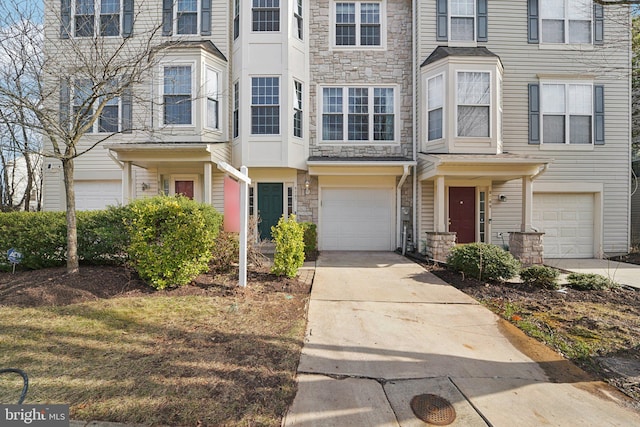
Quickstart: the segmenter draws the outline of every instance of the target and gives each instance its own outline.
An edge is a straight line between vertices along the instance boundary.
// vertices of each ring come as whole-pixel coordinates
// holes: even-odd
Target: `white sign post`
[[[225,162],[221,161],[217,163],[217,168],[240,182],[240,220],[239,249],[239,285],[245,288],[247,281],[247,246],[248,224],[248,193],[249,195],[248,186],[252,183],[248,175],[248,168],[245,166],[241,166],[240,172]]]

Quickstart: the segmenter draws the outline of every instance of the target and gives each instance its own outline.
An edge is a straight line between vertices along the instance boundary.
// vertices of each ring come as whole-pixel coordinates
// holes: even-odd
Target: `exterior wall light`
[[[499,201],[502,202],[506,202],[507,200],[507,196],[503,194],[500,194],[499,197]]]

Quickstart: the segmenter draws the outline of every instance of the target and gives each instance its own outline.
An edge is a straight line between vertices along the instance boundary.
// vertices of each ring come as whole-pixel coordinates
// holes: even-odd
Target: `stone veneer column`
[[[530,266],[536,264],[543,264],[544,260],[543,255],[543,245],[542,238],[545,233],[535,232],[509,232],[509,251],[515,258],[519,259],[524,266]]]
[[[426,232],[426,256],[430,259],[445,262],[452,248],[455,246],[457,234],[454,232]]]

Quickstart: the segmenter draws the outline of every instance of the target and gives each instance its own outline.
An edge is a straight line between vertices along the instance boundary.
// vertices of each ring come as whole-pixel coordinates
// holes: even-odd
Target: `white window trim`
[[[275,30],[271,31],[263,30],[265,31],[254,30],[253,27],[254,20],[253,19],[253,11],[256,9],[277,9],[275,8],[269,8],[253,7],[253,0],[249,0],[247,1],[251,14],[250,25],[250,29],[251,33],[258,34],[279,34],[282,30],[283,25],[284,21],[282,19],[283,2],[286,2],[286,0],[279,0],[279,6],[277,7],[279,16],[279,28],[276,32]],[[241,27],[240,32],[243,31]]]
[[[451,11],[452,9],[451,4],[452,0],[448,0],[447,8],[448,16],[448,29],[447,33],[448,41],[456,44],[456,46],[476,46],[477,38],[477,2],[474,0],[473,3],[473,13],[471,16],[465,15],[453,15]],[[473,40],[456,40],[452,39],[452,35],[453,31],[452,22],[453,18],[459,18],[457,17],[465,18],[469,18],[469,17],[473,19]]]
[[[283,117],[282,113],[283,109],[283,89],[282,85],[283,79],[281,75],[250,75],[249,82],[249,133],[252,137],[263,138],[267,138],[275,136],[282,135],[283,129]],[[253,134],[253,107],[256,106],[277,105],[275,104],[253,104],[253,78],[278,78],[278,107],[279,133],[275,134],[263,134],[261,133]],[[241,127],[238,131],[241,132]]]
[[[196,126],[196,121],[198,104],[195,96],[196,82],[196,61],[182,61],[180,62],[164,62],[159,64],[159,73],[160,77],[159,82],[159,105],[162,107],[158,109],[160,117],[158,123],[160,123],[161,127],[170,128],[192,128]],[[191,113],[191,124],[168,124],[164,123],[164,73],[165,67],[180,67],[183,66],[187,66],[191,67],[191,100],[192,104]]]
[[[558,150],[593,151],[595,143],[595,119],[593,110],[594,96],[594,86],[595,84],[593,80],[539,80],[540,90],[540,127],[539,131],[540,139],[540,149],[549,151]],[[566,141],[563,143],[544,143],[544,115],[543,90],[543,86],[549,84],[564,85],[566,89],[570,85],[577,85],[590,86],[590,92],[592,101],[591,118],[591,142],[586,144],[570,144],[570,127],[569,123],[565,122],[565,135]],[[565,119],[569,114],[567,111],[569,106],[568,97],[568,91],[565,89]]]
[[[488,140],[492,139],[494,130],[492,125],[493,119],[493,105],[494,101],[493,92],[493,71],[482,70],[464,69],[457,68],[453,71],[454,75],[454,110],[455,138],[466,140]],[[458,128],[458,79],[459,73],[482,73],[489,74],[489,114],[488,121],[489,129],[488,136],[477,137],[475,136],[460,136]],[[478,106],[483,106],[486,104],[474,104]]]
[[[387,0],[332,0],[330,9],[330,35],[329,33],[330,41],[330,50],[387,50]],[[380,45],[360,45],[359,35],[360,19],[359,8],[356,8],[356,45],[336,45],[335,41],[336,33],[336,3],[380,3]]]
[[[173,18],[172,26],[173,34],[177,36],[187,36],[185,37],[194,36],[200,36],[201,30],[201,0],[196,0],[197,4],[196,19],[196,32],[192,34],[178,34],[178,1],[174,0],[172,10],[172,20]]]
[[[223,111],[224,109],[222,103],[223,98],[221,95],[224,91],[220,88],[223,83],[223,71],[209,64],[203,64],[202,73],[203,79],[204,94],[202,104],[202,112],[201,116],[202,118],[203,128],[213,131],[221,132],[223,127]],[[217,76],[217,92],[214,99],[218,101],[218,111],[217,113],[218,123],[217,127],[210,127],[208,124],[208,103],[209,95],[207,83],[208,83],[207,76],[207,71],[213,71]]]
[[[123,0],[120,0],[119,17],[119,31],[117,35],[109,36],[103,36],[100,34],[101,30],[101,0],[94,0],[94,30],[92,35],[84,36],[76,36],[76,0],[70,0],[71,4],[70,14],[71,13],[70,33],[69,35],[75,38],[85,38],[98,37],[110,39],[109,38],[122,37],[123,12]]]
[[[565,41],[561,43],[545,42],[543,40],[543,22],[544,18],[540,15],[538,26],[539,41],[539,49],[546,50],[554,49],[563,50],[578,50],[585,51],[593,50],[594,42],[594,27],[593,4],[592,0],[589,9],[591,41],[587,43],[569,43],[569,26],[568,24],[570,20],[567,14],[565,15],[564,22],[564,37]],[[572,0],[564,0],[565,8],[565,13],[568,9],[568,4]]]
[[[335,145],[340,146],[350,145],[357,146],[365,145],[380,146],[396,146],[400,144],[399,134],[400,120],[400,113],[399,109],[400,103],[399,97],[400,91],[397,85],[382,84],[376,85],[360,84],[352,84],[348,85],[317,85],[317,106],[318,140],[320,144],[327,146]],[[372,101],[368,104],[370,108],[369,115],[369,130],[371,139],[362,141],[348,140],[348,90],[350,88],[365,88],[369,89],[369,100]],[[374,106],[372,100],[374,96],[373,91],[376,88],[390,88],[394,90],[394,140],[373,140],[374,126],[373,128]],[[323,117],[323,88],[343,88],[343,103],[347,108],[343,108],[343,140],[324,140],[322,135]]]
[[[426,137],[425,139],[427,143],[433,143],[439,141],[445,140],[447,138],[446,134],[447,101],[447,85],[447,80],[445,72],[441,72],[436,74],[426,76],[425,85],[426,114],[425,118],[426,128]],[[442,76],[442,111],[442,134],[441,138],[429,140],[429,112],[435,109],[430,108],[429,103],[429,81],[439,76]]]

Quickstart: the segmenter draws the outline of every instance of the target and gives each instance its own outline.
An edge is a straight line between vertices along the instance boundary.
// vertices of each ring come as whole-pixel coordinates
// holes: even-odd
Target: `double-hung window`
[[[324,87],[323,91],[322,106],[322,141],[351,141],[355,142],[370,141],[395,141],[395,89],[390,87]]]
[[[121,34],[121,26],[122,4],[121,0],[74,0],[74,35],[77,37],[90,37],[95,35],[106,36],[117,36]],[[129,12],[129,26],[132,26],[132,18],[133,10]],[[63,9],[63,21],[67,12]],[[127,4],[132,7],[131,1]],[[63,23],[63,27],[67,24]],[[128,32],[132,31],[129,28]]]
[[[214,69],[206,68],[206,91],[207,95],[206,106],[206,127],[213,129],[219,129],[219,105],[218,74]]]
[[[337,2],[335,5],[335,46],[382,46],[382,33],[383,11],[381,2]]]
[[[455,41],[475,41],[475,36],[476,32],[475,25],[475,19],[476,15],[475,6],[476,0],[450,0],[450,6],[451,10],[450,15],[450,40]]]
[[[296,4],[294,10],[294,29],[296,37],[301,40],[303,39],[303,3],[302,5],[303,0],[296,0]]]
[[[198,34],[198,0],[176,0],[176,30],[177,34]]]
[[[457,136],[462,137],[490,137],[490,114],[491,102],[490,73],[486,72],[465,72],[457,72],[456,98],[457,106]]]
[[[235,41],[239,36],[240,32],[240,1],[242,0],[234,0],[234,9],[233,30],[233,37]]]
[[[106,132],[111,133],[119,131],[120,103],[120,97],[116,97],[113,92],[116,88],[114,84],[107,84],[104,88],[104,96],[99,98],[99,103],[104,105],[98,119],[98,132]]]
[[[444,42],[463,43],[485,42],[488,41],[488,0],[436,0],[436,40]]]
[[[297,137],[302,138],[303,134],[303,126],[302,122],[303,118],[303,87],[301,82],[294,80],[294,96],[293,101],[294,105],[293,112],[293,134]]]
[[[575,44],[592,42],[592,17],[593,9],[592,0],[540,0],[541,38],[542,43],[573,43]]]
[[[116,36],[120,34],[120,0],[101,0],[100,19],[100,35],[105,36]]]
[[[233,87],[233,137],[236,138],[239,136],[239,82],[235,81]]]
[[[192,124],[192,73],[191,66],[164,66],[163,93],[163,102],[164,106],[163,123],[166,125],[177,125]]]
[[[280,0],[253,0],[252,17],[252,30],[262,32],[275,32],[280,31]]]
[[[542,132],[542,142],[546,144],[592,144],[593,90],[592,84],[554,83],[541,83],[541,92]]]
[[[251,104],[252,122],[251,126],[253,135],[275,135],[280,133],[279,77],[252,77],[252,99]]]
[[[75,0],[75,37],[88,37],[94,35],[95,23],[95,0]]]
[[[443,122],[444,118],[443,114],[444,100],[444,77],[442,73],[427,80],[427,124],[428,128],[427,132],[429,141],[436,140],[443,138]]]
[[[72,110],[74,119],[80,126],[84,126],[85,124],[89,123],[93,115],[93,82],[89,79],[79,79],[74,82],[73,91],[73,99]],[[89,128],[86,132],[89,133],[93,132],[93,128]]]

